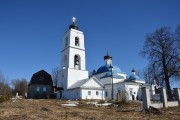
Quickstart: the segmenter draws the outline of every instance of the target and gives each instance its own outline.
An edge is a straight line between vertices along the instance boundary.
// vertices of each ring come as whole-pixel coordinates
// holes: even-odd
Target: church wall
[[[62,70],[60,73],[59,71],[58,78],[57,87],[63,87],[65,91],[67,89],[72,85],[79,80],[87,79],[89,76],[89,75],[88,71],[79,70],[73,69],[66,69]]]
[[[119,90],[121,91],[125,91],[125,86],[124,82],[121,83],[113,84],[113,99],[116,100],[117,98],[117,96],[116,96]],[[105,88],[105,92],[108,92],[107,94],[109,95],[105,96],[106,101],[107,100],[110,100],[111,99],[112,89],[112,84],[108,84],[110,85],[106,85]],[[105,93],[105,94],[106,94],[107,93]]]
[[[74,68],[74,57],[75,55],[79,55],[80,57],[80,64],[81,70],[86,70],[85,57],[85,51],[80,49],[78,49],[70,48],[69,50],[67,49],[63,51],[61,57],[62,57],[61,60],[61,69],[63,69],[63,67],[68,68]],[[66,56],[67,57],[65,62],[64,58]]]
[[[64,87],[62,88],[67,89],[67,77],[68,69],[63,69],[65,70],[60,71],[58,75],[57,87]]]
[[[85,85],[82,86],[85,87],[93,87],[91,86],[96,87],[101,87],[98,83],[93,80],[88,81]]]
[[[112,83],[112,79],[111,81],[110,77],[105,78],[99,79],[100,82],[104,84],[111,84]]]
[[[74,57],[75,55],[79,55],[80,57],[80,66],[81,70],[86,70],[85,59],[85,51],[78,49],[71,48],[73,49],[71,49],[70,47],[70,49],[69,52],[70,50],[69,55],[69,68],[74,68]]]
[[[61,69],[68,68],[69,66],[69,50],[65,49],[67,50],[65,50],[62,52],[61,53]],[[66,59],[65,61],[65,57],[66,55]]]
[[[68,80],[67,85],[68,88],[74,84],[76,82],[80,80],[87,79],[89,76],[89,72],[87,71],[72,69],[68,69],[68,76],[67,80],[68,78],[67,82]]]
[[[81,92],[80,88],[76,88],[78,89],[74,89],[68,90],[63,93],[63,97],[66,99],[77,100],[75,99],[80,99],[81,98],[81,94],[80,90]]]
[[[85,49],[84,44],[84,36],[83,32],[78,30],[79,31],[72,29],[71,28],[70,34],[71,38],[70,36],[70,46],[74,47],[75,45],[75,37],[78,37],[79,39],[79,48],[84,49]]]
[[[65,32],[62,43],[63,43],[61,48],[64,49],[66,45],[65,46],[66,42],[66,36],[68,39],[68,44],[69,46],[69,41],[70,43],[68,36],[69,38],[70,34],[69,30]]]
[[[105,77],[107,78],[103,78],[99,80],[101,83],[106,84],[111,84],[112,82],[112,78],[110,77]],[[124,80],[125,79],[121,79],[113,78],[113,83],[123,82]]]
[[[83,89],[81,90],[82,98],[83,99],[104,99],[104,90],[100,90],[96,89],[92,88],[94,89]],[[89,93],[91,94],[88,94]],[[97,93],[99,94],[96,94]]]
[[[126,84],[126,90],[128,94],[128,98],[129,100],[133,100],[133,94],[134,96],[134,100],[137,100],[137,95],[139,100],[141,98],[141,94],[140,87],[139,85],[135,85],[134,83],[134,85],[130,85]],[[132,91],[132,92],[131,93],[131,91]]]

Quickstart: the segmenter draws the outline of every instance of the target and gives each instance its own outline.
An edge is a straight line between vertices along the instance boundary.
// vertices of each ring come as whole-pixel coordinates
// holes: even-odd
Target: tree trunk
[[[165,78],[166,85],[167,91],[168,100],[173,100],[171,89],[170,85],[169,78]]]
[[[173,100],[172,95],[170,84],[169,79],[168,73],[168,69],[165,61],[166,61],[166,56],[165,58],[166,55],[164,51],[164,48],[163,51],[162,58],[162,62],[164,73],[164,75],[165,79],[164,77],[165,80],[167,92],[168,100]]]

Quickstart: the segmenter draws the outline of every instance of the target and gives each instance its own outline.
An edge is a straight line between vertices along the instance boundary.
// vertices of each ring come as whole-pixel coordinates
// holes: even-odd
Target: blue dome
[[[124,79],[124,77],[120,75],[118,75],[118,74],[113,72],[113,78]],[[102,78],[111,77],[111,72],[108,72],[104,75],[106,76],[100,77]]]
[[[128,80],[140,80],[140,77],[136,75],[133,74],[129,76]]]
[[[97,71],[97,75],[98,74],[111,71],[109,68],[110,65],[106,64],[108,65],[101,66]],[[113,70],[113,74],[119,72],[121,72],[121,69],[118,67],[114,65],[112,65],[113,67],[112,72]]]
[[[140,81],[144,81],[144,79],[142,79],[138,76],[133,74],[131,75],[130,75],[128,79],[126,80],[128,81],[132,81],[134,80],[137,81],[135,80]]]

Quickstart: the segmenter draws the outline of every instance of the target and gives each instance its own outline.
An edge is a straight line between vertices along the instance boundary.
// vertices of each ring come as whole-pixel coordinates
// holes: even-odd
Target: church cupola
[[[133,68],[131,72],[132,72],[133,75],[135,75],[135,69]]]
[[[107,65],[112,64],[112,56],[109,55],[107,51],[107,55],[105,57],[104,55],[105,64],[109,64]]]
[[[76,20],[75,16],[74,18],[73,16],[72,21],[73,22],[69,27],[69,29],[73,29],[78,30],[78,26],[75,24]]]

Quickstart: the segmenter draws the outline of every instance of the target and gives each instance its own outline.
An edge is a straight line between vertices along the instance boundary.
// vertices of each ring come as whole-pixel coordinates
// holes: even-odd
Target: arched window
[[[76,69],[80,69],[80,56],[79,55],[75,55],[74,58],[74,68]]]
[[[79,46],[79,37],[75,37],[75,46]]]

